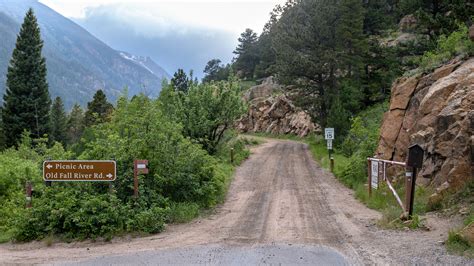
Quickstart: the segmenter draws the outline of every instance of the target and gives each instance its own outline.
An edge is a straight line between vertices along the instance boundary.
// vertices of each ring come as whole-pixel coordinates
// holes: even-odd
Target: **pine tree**
[[[56,97],[52,105],[51,112],[51,140],[59,142],[65,145],[67,142],[67,136],[66,132],[67,126],[67,119],[62,100],[60,97]]]
[[[255,68],[259,60],[256,44],[258,39],[257,34],[251,29],[246,29],[241,35],[238,39],[239,43],[234,52],[232,52],[238,56],[235,62],[236,68],[239,73],[240,70],[242,76],[248,78],[252,78],[254,73]]]
[[[191,80],[184,71],[183,69],[178,69],[177,72],[175,72],[172,79],[171,78],[171,83],[175,90],[180,91],[184,93],[187,93],[188,90],[192,81],[192,77]]]
[[[87,104],[87,110],[85,113],[85,126],[90,126],[106,122],[110,120],[110,116],[113,110],[112,104],[108,102],[106,96],[102,90],[98,90],[93,97],[93,100]]]
[[[2,109],[0,106],[0,151],[4,149],[6,146],[5,137],[3,129],[2,117],[1,112],[2,114]]]
[[[43,42],[40,35],[40,30],[36,18],[31,7],[26,14],[17,39],[16,46],[13,52],[8,69],[6,87],[6,92],[4,96],[4,105],[2,114],[2,118],[7,145],[11,146],[16,144],[24,130],[30,131],[33,137],[37,138],[50,133],[50,120],[49,115],[51,103],[46,76],[47,72],[45,60],[41,53]]]
[[[337,50],[338,58],[340,62],[339,69],[345,69],[346,74],[350,77],[354,74],[357,76],[363,69],[363,55],[365,55],[367,49],[363,32],[364,20],[364,11],[361,0],[342,0],[338,6],[339,20],[336,27],[337,38],[339,38]]]
[[[77,143],[80,139],[83,133],[84,129],[84,114],[83,110],[80,105],[76,104],[75,104],[72,109],[68,117],[67,126],[67,134],[68,144],[72,144]]]

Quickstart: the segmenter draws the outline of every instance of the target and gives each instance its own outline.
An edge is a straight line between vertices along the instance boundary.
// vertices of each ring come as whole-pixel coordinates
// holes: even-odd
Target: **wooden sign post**
[[[138,185],[139,187],[138,176],[140,174],[147,174],[149,173],[149,169],[147,168],[148,162],[148,160],[134,160],[134,197],[137,198],[138,198]]]
[[[416,180],[417,168],[421,168],[423,163],[424,151],[419,145],[416,144],[409,147],[408,156],[406,164],[406,194],[405,207],[409,209],[407,210],[408,214],[408,218],[412,218],[413,210],[414,200]]]

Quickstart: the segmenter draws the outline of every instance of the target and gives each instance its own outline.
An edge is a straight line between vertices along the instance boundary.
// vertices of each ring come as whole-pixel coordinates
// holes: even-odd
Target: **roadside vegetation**
[[[237,80],[230,78],[226,81],[200,83],[179,69],[169,84],[165,82],[159,98],[151,99],[143,95],[136,95],[129,99],[127,89],[115,104],[109,103],[105,94],[99,89],[84,111],[78,104],[67,114],[61,98],[56,97],[51,106],[46,78],[46,68],[41,54],[42,42],[34,13],[30,8],[25,18],[10,64],[7,77],[7,91],[1,114],[0,189],[0,242],[12,240],[16,241],[45,240],[48,244],[55,239],[66,240],[103,238],[107,240],[117,235],[128,234],[147,234],[161,232],[168,223],[180,223],[189,221],[208,209],[223,201],[235,166],[248,157],[247,141],[240,139],[232,129],[232,123],[246,110],[241,98],[241,86]],[[44,160],[65,160],[69,159],[92,160],[115,160],[117,167],[117,179],[112,182],[54,182],[48,186],[42,182],[41,169]],[[133,196],[133,163],[135,159],[148,159],[149,174],[139,176],[138,198]],[[33,185],[32,206],[26,209],[25,185],[28,181]],[[37,96],[24,89],[34,85],[38,87]],[[230,160],[230,149],[234,152],[234,161]],[[36,62],[37,66],[31,71],[31,62]]]
[[[239,138],[230,129],[219,133],[221,139],[207,138],[213,134],[193,135],[202,130],[211,133],[227,121],[232,121],[243,109],[231,114],[224,109],[229,105],[216,103],[223,101],[239,104],[238,90],[225,81],[218,84],[204,85],[193,84],[188,93],[178,93],[170,98],[169,94],[175,89],[171,83],[158,100],[152,100],[142,95],[135,96],[131,99],[122,96],[107,121],[85,128],[85,133],[79,141],[66,149],[58,142],[49,146],[46,139],[31,139],[26,131],[17,148],[12,147],[0,153],[0,195],[2,203],[0,207],[0,241],[10,240],[25,241],[55,237],[65,240],[103,237],[109,239],[116,235],[127,233],[156,233],[162,231],[167,223],[187,222],[199,215],[202,210],[211,208],[223,200],[234,168],[249,155],[246,141]],[[49,188],[42,183],[41,173],[42,161],[47,159],[78,159],[89,160],[112,159],[117,162],[117,179],[110,188],[107,183],[54,183]],[[133,198],[133,159],[149,159],[150,174],[140,176],[139,199]],[[32,182],[34,188],[32,208],[25,208],[24,186],[26,181]],[[173,118],[164,112],[170,101],[182,101],[183,110],[175,110]],[[193,106],[195,120],[184,123],[177,119],[187,110],[184,106]],[[205,98],[193,97],[191,93],[205,93]],[[234,163],[230,162],[230,148],[234,149]],[[206,120],[208,128],[201,128]]]

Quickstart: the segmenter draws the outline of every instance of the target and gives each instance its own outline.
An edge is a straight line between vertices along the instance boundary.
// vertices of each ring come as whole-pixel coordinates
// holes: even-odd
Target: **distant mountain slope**
[[[66,18],[44,5],[34,0],[0,0],[0,92],[2,96],[5,90],[6,72],[17,35],[25,13],[29,6],[33,8],[37,17],[44,43],[43,54],[46,58],[48,70],[48,80],[52,97],[58,96],[62,97],[67,108],[71,107],[75,102],[85,105],[92,97],[96,90],[103,89],[112,102],[119,96],[123,88],[127,86],[130,94],[136,94],[142,92],[155,97],[160,91],[162,79],[170,77],[163,69],[150,59],[146,57],[138,57],[123,53],[134,60],[125,57],[70,20]]]
[[[153,61],[150,57],[146,56],[136,56],[129,53],[123,51],[119,51],[119,54],[124,58],[128,60],[130,60],[143,67],[159,78],[163,79],[165,78],[169,80],[171,77],[163,68]]]

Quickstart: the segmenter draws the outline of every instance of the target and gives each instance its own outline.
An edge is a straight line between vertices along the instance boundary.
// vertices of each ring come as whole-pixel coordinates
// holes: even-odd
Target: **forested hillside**
[[[231,68],[242,79],[255,80],[274,75],[281,83],[298,88],[301,92],[296,102],[310,112],[314,120],[324,126],[335,127],[339,136],[345,136],[350,127],[350,118],[370,106],[387,100],[392,82],[406,71],[421,65],[426,68],[426,64],[438,64],[442,61],[426,63],[431,50],[435,49],[439,39],[472,24],[474,5],[468,1],[454,0],[447,1],[381,0],[360,1],[358,0],[318,1],[290,0],[284,5],[275,7],[270,14],[270,18],[259,37],[251,28],[242,33],[235,51],[235,63],[224,67],[217,58],[208,62],[206,79],[222,79]]]

